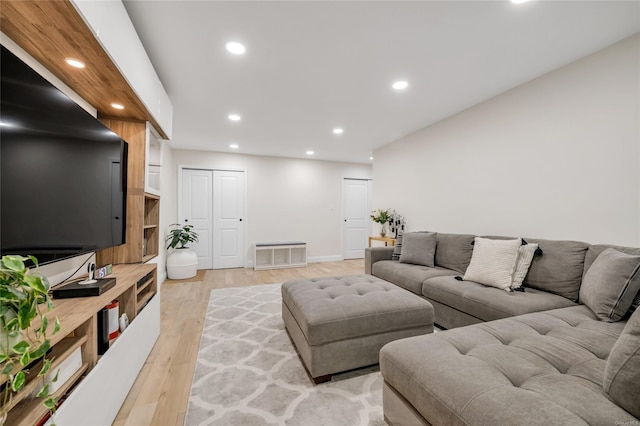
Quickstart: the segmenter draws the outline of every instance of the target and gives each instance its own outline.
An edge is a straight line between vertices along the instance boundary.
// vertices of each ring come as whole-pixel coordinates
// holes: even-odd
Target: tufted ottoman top
[[[613,425],[636,421],[631,415],[611,401],[603,390],[603,376],[607,358],[626,322],[608,323],[599,321],[586,306],[580,305],[463,327],[432,335],[415,337],[387,344],[380,352],[380,366],[384,379],[395,389],[431,424],[464,425]]]
[[[356,276],[304,279],[286,282],[282,286],[282,296],[283,304],[291,313],[310,344],[315,345],[342,340],[348,338],[358,337],[429,325],[433,325],[433,308],[430,303],[420,297],[383,280],[369,275]]]

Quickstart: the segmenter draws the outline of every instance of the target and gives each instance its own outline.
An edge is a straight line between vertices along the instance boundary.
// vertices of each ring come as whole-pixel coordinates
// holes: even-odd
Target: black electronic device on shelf
[[[75,282],[60,286],[52,290],[52,296],[54,299],[73,298],[82,297],[97,296],[102,294],[115,286],[116,282],[116,278],[105,278],[103,279],[96,279],[94,283],[83,284],[80,282]]]

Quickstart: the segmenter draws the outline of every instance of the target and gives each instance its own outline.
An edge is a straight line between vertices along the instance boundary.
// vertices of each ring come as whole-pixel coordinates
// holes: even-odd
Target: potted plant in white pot
[[[167,274],[169,279],[184,279],[194,277],[197,273],[197,267],[198,261],[196,253],[189,249],[188,244],[198,241],[198,234],[193,229],[193,225],[180,226],[180,224],[174,224],[170,226],[176,227],[170,231],[166,239],[167,245],[167,249],[174,249],[167,257]]]
[[[49,284],[45,277],[31,273],[24,263],[28,259],[21,256],[3,256],[0,260],[0,378],[4,384],[3,395],[0,408],[0,426],[5,423],[14,394],[25,387],[28,369],[39,369],[37,377],[42,379],[43,386],[36,396],[46,398],[43,404],[53,412],[57,403],[56,399],[49,396],[49,385],[44,381],[51,367],[51,360],[46,358],[47,352],[52,346],[47,334],[56,334],[61,327],[57,317],[52,327],[44,312],[53,309],[53,303],[48,294]],[[32,324],[39,318],[39,324],[35,329]],[[31,261],[37,266],[36,258],[30,257]],[[57,381],[57,374],[53,381]]]

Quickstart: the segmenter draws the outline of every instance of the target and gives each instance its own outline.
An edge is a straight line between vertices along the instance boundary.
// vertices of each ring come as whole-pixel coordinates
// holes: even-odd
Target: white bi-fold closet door
[[[198,256],[198,269],[215,269],[244,267],[246,254],[245,245],[245,204],[246,194],[245,173],[240,171],[214,170],[182,168],[182,178],[180,220],[182,224],[191,224],[199,235],[199,242],[191,246]]]

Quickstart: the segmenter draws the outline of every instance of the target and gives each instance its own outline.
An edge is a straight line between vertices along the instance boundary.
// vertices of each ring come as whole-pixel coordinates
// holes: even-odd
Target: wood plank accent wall
[[[128,143],[128,158],[126,236],[126,243],[120,246],[98,251],[96,255],[97,265],[128,263],[137,263],[143,261],[144,215],[145,197],[144,193],[145,179],[146,122],[108,117],[99,117],[103,123]]]
[[[102,114],[125,119],[133,119],[151,122],[164,139],[168,138],[158,123],[140,100],[74,7],[68,0],[44,1],[2,0],[0,11],[0,30],[88,102]],[[69,57],[81,60],[87,65],[85,69],[77,69],[69,66],[63,61]],[[113,101],[125,106],[125,110],[117,110],[110,106]]]

